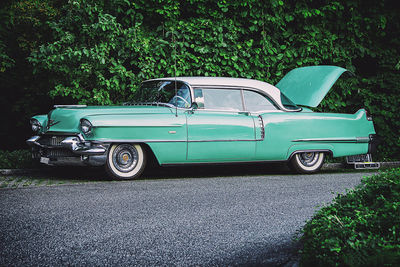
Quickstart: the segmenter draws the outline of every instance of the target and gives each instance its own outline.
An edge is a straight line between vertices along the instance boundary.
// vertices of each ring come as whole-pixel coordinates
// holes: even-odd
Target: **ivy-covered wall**
[[[357,0],[340,1],[306,0],[293,1],[273,0],[269,1],[161,0],[140,0],[136,1],[120,0],[72,0],[68,1],[36,0],[4,1],[0,14],[1,23],[0,32],[0,85],[3,96],[0,104],[6,117],[4,122],[10,127],[1,129],[0,138],[11,141],[1,145],[5,148],[20,147],[24,142],[23,138],[29,135],[28,118],[35,113],[48,111],[53,103],[74,103],[104,105],[120,103],[129,99],[142,80],[175,75],[183,76],[225,76],[253,78],[275,84],[291,69],[302,66],[317,65],[335,65],[347,68],[356,75],[340,80],[316,111],[353,113],[364,106],[373,116],[377,131],[385,140],[379,151],[379,158],[400,159],[400,117],[399,113],[400,55],[400,11],[394,0],[373,1]]]

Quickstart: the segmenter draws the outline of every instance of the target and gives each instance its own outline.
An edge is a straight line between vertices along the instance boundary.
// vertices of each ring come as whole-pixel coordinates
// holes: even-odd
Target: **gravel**
[[[336,193],[342,193],[360,183],[361,177],[370,173],[326,173],[311,175],[272,175],[144,180],[124,182],[105,182],[48,187],[37,187],[0,190],[0,266],[65,265],[129,265],[164,266],[169,265],[186,266],[199,265],[203,266],[220,265],[284,265],[293,259],[299,244],[292,240],[305,223],[314,213],[318,207],[330,202]]]

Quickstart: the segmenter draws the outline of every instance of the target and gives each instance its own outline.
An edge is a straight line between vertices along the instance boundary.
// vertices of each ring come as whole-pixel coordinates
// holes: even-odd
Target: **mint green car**
[[[38,115],[31,118],[32,129],[36,134],[26,142],[32,147],[33,157],[46,164],[55,165],[81,165],[104,166],[111,176],[118,179],[133,179],[139,177],[143,171],[150,156],[162,166],[168,165],[246,162],[272,162],[281,161],[288,162],[293,169],[301,173],[315,173],[322,167],[326,153],[338,157],[371,153],[374,148],[375,132],[372,120],[363,108],[352,114],[316,113],[307,107],[317,107],[335,82],[347,70],[336,66],[313,66],[293,69],[275,86],[264,82],[250,79],[203,77],[181,77],[156,79],[144,81],[135,96],[135,102],[122,106],[112,106],[58,105],[46,115]]]

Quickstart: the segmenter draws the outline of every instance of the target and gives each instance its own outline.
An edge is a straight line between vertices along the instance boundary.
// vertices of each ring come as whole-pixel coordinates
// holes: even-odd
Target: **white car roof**
[[[210,86],[221,86],[242,87],[253,88],[263,92],[272,98],[276,102],[281,106],[283,106],[281,102],[280,90],[276,87],[268,83],[257,80],[244,78],[217,77],[170,77],[166,78],[153,79],[150,81],[165,80],[169,80],[173,81],[175,80],[184,82],[188,84],[193,87]]]

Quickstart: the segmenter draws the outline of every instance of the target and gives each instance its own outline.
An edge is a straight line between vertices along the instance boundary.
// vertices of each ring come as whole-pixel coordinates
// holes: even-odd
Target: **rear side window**
[[[195,101],[198,103],[199,107],[204,107],[205,109],[222,110],[226,110],[239,111],[243,110],[243,106],[241,94],[241,90],[227,89],[195,89],[194,92],[195,97]]]
[[[281,92],[281,99],[282,103],[284,106],[286,108],[290,110],[297,110],[301,108],[299,107],[295,104],[287,97]]]
[[[256,92],[244,90],[243,92],[244,96],[245,106],[247,111],[254,112],[262,111],[277,110],[276,106],[273,103],[269,98]]]

